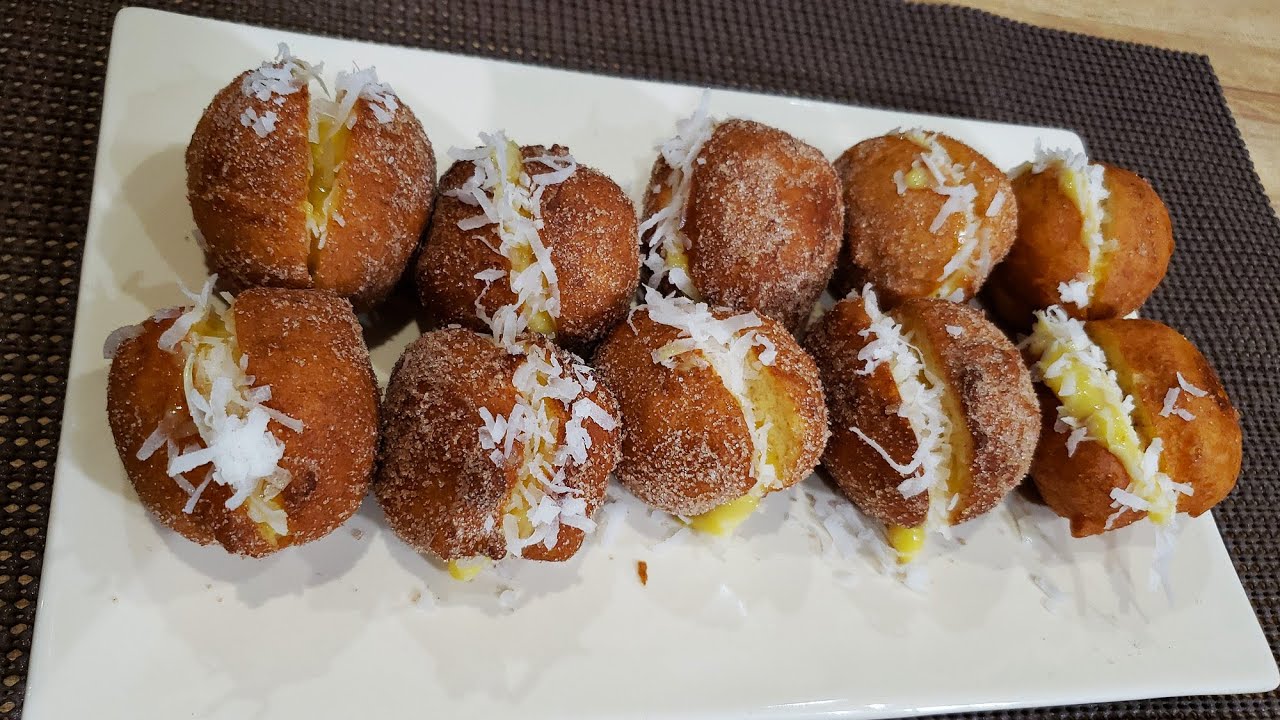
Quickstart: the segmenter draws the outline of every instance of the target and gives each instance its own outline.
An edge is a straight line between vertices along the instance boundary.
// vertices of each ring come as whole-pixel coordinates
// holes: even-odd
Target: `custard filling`
[[[1061,302],[1084,308],[1091,303],[1098,284],[1105,275],[1110,244],[1103,235],[1103,227],[1106,220],[1105,202],[1110,195],[1105,183],[1105,169],[1102,165],[1089,163],[1086,155],[1066,150],[1047,151],[1038,145],[1035,162],[1030,167],[1035,174],[1056,167],[1059,188],[1074,204],[1081,216],[1081,241],[1088,251],[1087,269],[1075,278],[1059,283],[1058,290]]]
[[[885,537],[903,564],[912,561],[924,547],[928,533],[935,530],[944,532],[949,526],[956,507],[969,485],[968,469],[972,451],[970,440],[963,424],[959,400],[944,381],[937,357],[920,329],[900,325],[892,316],[881,311],[874,291],[868,285],[860,296],[871,323],[862,334],[870,339],[857,356],[865,363],[859,374],[869,374],[886,362],[901,399],[895,413],[907,421],[916,440],[916,450],[907,462],[898,462],[881,446],[857,427],[849,428],[887,461],[903,478],[897,489],[907,499],[928,491],[928,509],[924,523],[910,527],[888,524]]]
[[[318,262],[318,255],[325,246],[331,222],[341,225],[345,224],[339,208],[341,195],[339,182],[341,170],[345,159],[350,130],[345,122],[341,122],[321,108],[335,105],[328,100],[318,99],[313,102],[312,135],[309,139],[310,169],[307,198],[304,202],[309,239],[309,269],[314,275]]]
[[[976,210],[977,186],[966,177],[966,166],[954,162],[935,134],[915,129],[899,134],[922,149],[907,172],[899,170],[894,173],[893,180],[900,196],[908,190],[930,190],[946,198],[929,227],[931,233],[938,233],[951,215],[959,214],[964,222],[954,250],[937,279],[939,284],[932,296],[957,301],[965,297],[972,277],[986,277],[991,268],[989,232]],[[986,215],[995,215],[1004,200],[997,195],[990,203]]]
[[[588,533],[596,529],[580,489],[567,485],[566,470],[587,462],[592,440],[586,423],[593,422],[607,432],[617,427],[617,421],[586,395],[597,386],[587,367],[580,365],[565,366],[542,346],[526,343],[519,348],[525,358],[512,377],[518,398],[508,417],[495,416],[485,408],[480,408],[479,442],[494,464],[503,469],[516,462],[516,482],[499,516],[507,556],[520,556],[525,548],[541,544],[549,550],[557,546],[562,525]],[[448,562],[451,576],[464,580],[474,577],[489,561],[481,556]]]

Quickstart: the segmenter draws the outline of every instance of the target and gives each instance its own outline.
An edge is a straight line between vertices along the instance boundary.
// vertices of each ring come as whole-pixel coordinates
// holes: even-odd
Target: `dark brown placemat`
[[[1275,537],[1280,534],[1280,352],[1280,301],[1276,296],[1280,224],[1271,212],[1207,58],[1035,28],[970,10],[869,0],[820,6],[783,0],[640,2],[442,2],[426,7],[388,0],[312,3],[175,0],[143,4],[181,12],[287,29],[465,53],[588,71],[818,98],[840,102],[1074,129],[1084,137],[1094,156],[1127,166],[1150,178],[1171,209],[1178,245],[1168,278],[1145,311],[1174,325],[1200,345],[1215,364],[1244,417],[1246,452],[1241,487],[1216,511],[1226,542],[1274,651],[1280,636],[1280,565]],[[62,406],[111,24],[119,5],[113,2],[0,0],[0,359],[0,627],[0,717],[17,718],[21,710]],[[1280,693],[1255,696],[1202,697],[965,717],[1042,718],[1280,718]]]

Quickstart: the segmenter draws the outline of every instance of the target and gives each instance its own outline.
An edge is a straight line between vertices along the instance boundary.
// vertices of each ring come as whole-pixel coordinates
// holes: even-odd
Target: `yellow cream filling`
[[[547,442],[541,433],[534,433],[529,444],[521,449],[521,462],[517,472],[517,481],[504,508],[503,515],[516,518],[519,539],[528,539],[535,529],[527,516],[531,508],[527,499],[527,491],[533,494],[543,485],[534,469],[540,466],[548,473],[552,471],[556,448],[554,444]],[[491,559],[484,556],[476,556],[460,560],[452,560],[447,563],[450,575],[457,580],[469,581],[491,563]],[[559,438],[560,432],[560,420],[552,400],[543,398],[539,412],[548,419],[547,429],[550,436]],[[537,382],[545,385],[548,379],[544,373],[538,373]]]
[[[899,563],[903,564],[911,562],[924,549],[928,530],[924,524],[913,527],[909,527],[897,525],[890,525],[887,529],[887,540],[891,547],[896,551]]]
[[[1091,229],[1096,228],[1099,236],[1096,240],[1101,241],[1102,228],[1105,221],[1105,212],[1101,203],[1094,200],[1088,192],[1089,180],[1085,173],[1067,166],[1065,162],[1059,165],[1058,179],[1059,188],[1074,203],[1081,215],[1081,240],[1089,250],[1089,263],[1085,275],[1095,283],[1099,282],[1105,274],[1107,263],[1107,254],[1101,246],[1096,246]]]
[[[930,177],[924,167],[916,166],[904,175],[904,182],[908,188],[917,190],[924,189],[930,186]]]
[[[523,271],[533,264],[535,259],[532,249],[527,243],[512,248],[509,257],[512,272],[517,274]],[[556,330],[556,321],[550,314],[541,310],[530,315],[528,319],[528,327],[531,331],[546,335],[553,334]]]
[[[322,239],[327,233],[334,215],[338,213],[341,194],[339,190],[339,173],[345,158],[350,131],[344,123],[338,123],[332,118],[322,114],[317,121],[317,141],[309,143],[311,169],[308,181],[308,193],[304,205],[310,237],[310,269],[314,272],[318,253],[321,251]]]
[[[456,580],[465,582],[472,580],[491,564],[490,558],[482,556],[448,561],[447,568],[449,575]]]

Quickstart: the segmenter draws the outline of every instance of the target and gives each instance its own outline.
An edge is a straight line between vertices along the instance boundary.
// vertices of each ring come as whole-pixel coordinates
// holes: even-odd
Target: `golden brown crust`
[[[289,520],[288,544],[300,544],[322,537],[341,525],[359,508],[373,475],[378,429],[378,387],[360,326],[348,301],[328,292],[256,288],[237,295],[233,309],[240,350],[249,356],[247,373],[273,389],[270,406],[304,423],[302,434],[274,426],[273,433],[286,445],[282,465],[294,478],[280,495]]]
[[[108,396],[108,414],[120,456],[142,503],[165,525],[202,545],[216,541],[230,552],[258,557],[324,536],[345,522],[357,510],[372,476],[377,427],[377,387],[358,325],[348,302],[325,292],[258,289],[241,293],[233,307],[237,340],[243,353],[249,356],[247,372],[273,391],[268,405],[304,423],[301,434],[272,423],[270,430],[286,447],[281,466],[292,473],[292,480],[279,497],[288,518],[289,533],[273,544],[263,538],[243,508],[227,511],[223,503],[232,495],[230,487],[210,483],[190,515],[182,512],[188,496],[166,472],[167,452],[162,448],[144,462],[136,459],[137,450],[170,410],[187,413],[182,387],[182,357],[159,349],[158,338],[173,320],[146,320],[143,334],[122,344],[112,365]],[[206,470],[199,467],[187,476],[199,482]]]
[[[310,89],[305,86],[284,98],[283,105],[243,95],[240,84],[249,73],[244,72],[216,94],[198,122],[186,151],[187,193],[195,221],[205,240],[207,261],[227,288],[238,289],[262,285],[299,288],[312,286],[308,266],[310,243],[303,201],[307,198],[310,161],[308,138]],[[260,116],[272,111],[278,115],[274,130],[264,138],[240,122],[241,115],[250,107]]]
[[[614,181],[593,168],[581,166],[567,181],[546,187],[542,199],[544,226],[541,237],[551,249],[562,300],[561,312],[557,325],[557,339],[570,348],[583,348],[598,341],[624,318],[639,281],[640,258],[637,243],[637,220],[633,202]]]
[[[369,309],[385,299],[406,268],[427,225],[433,201],[436,170],[435,156],[420,123],[408,105],[401,104],[389,123],[379,122],[367,100],[360,98],[353,109],[356,120],[349,133],[343,163],[336,182],[342,197],[337,206],[343,224],[330,217],[324,247],[315,251],[312,262],[313,285],[350,298],[357,309]]]
[[[870,339],[859,335],[871,322],[860,297],[855,297],[838,303],[807,333],[805,346],[815,360],[827,398],[830,435],[822,460],[824,466],[845,495],[866,513],[885,523],[913,527],[925,522],[928,509],[928,495],[923,493],[906,499],[897,488],[904,478],[851,429],[857,427],[883,447],[896,462],[907,464],[918,450],[917,439],[908,421],[892,410],[902,402],[887,363],[882,363],[869,374],[859,374],[864,365],[857,356]]]
[[[637,226],[634,207],[623,191],[607,176],[581,164],[566,181],[546,187],[541,200],[544,224],[540,238],[551,250],[561,296],[561,312],[557,324],[557,341],[571,348],[584,350],[622,320],[639,279],[639,255],[636,239]],[[464,161],[453,164],[440,181],[440,194],[416,272],[420,298],[430,321],[438,327],[455,322],[479,331],[488,330],[475,311],[478,297],[487,315],[518,300],[504,279],[488,286],[474,275],[490,268],[509,272],[510,262],[492,249],[501,245],[496,226],[490,225],[471,231],[461,230],[456,223],[479,214],[477,209],[445,193],[460,188],[473,173],[473,163]],[[547,172],[546,166],[530,159],[545,154],[569,154],[565,147],[524,146],[525,170],[531,174]]]
[[[339,186],[342,195],[339,212],[346,226],[330,219],[325,247],[313,253],[315,242],[307,228],[306,209],[312,161],[308,142],[310,88],[304,85],[296,92],[264,101],[244,95],[240,89],[247,71],[219,91],[198,122],[186,152],[188,199],[207,248],[206,259],[224,287],[235,290],[258,286],[328,289],[349,298],[363,311],[383,300],[402,273],[426,225],[434,191],[435,161],[429,142],[411,109],[402,104],[389,124],[378,123],[365,99],[358,100],[354,110],[357,120],[350,133]],[[274,129],[263,138],[239,120],[246,109],[278,115]]]
[[[1101,163],[1105,168],[1104,182],[1110,194],[1104,204],[1103,236],[1117,243],[1115,250],[1108,253],[1105,271],[1101,275],[1098,288],[1090,307],[1089,319],[1118,318],[1137,310],[1146,300],[1164,278],[1174,247],[1172,228],[1167,208],[1148,182],[1133,172],[1105,163]]]
[[[386,394],[379,472],[373,489],[392,529],[411,547],[450,560],[483,555],[497,559],[507,554],[501,518],[517,482],[517,461],[498,468],[480,444],[481,408],[508,418],[518,398],[512,377],[524,358],[510,354],[482,335],[461,328],[428,332],[405,349],[393,372]],[[619,430],[606,431],[590,421],[586,426],[593,442],[585,465],[569,467],[564,484],[582,491],[590,517],[603,501],[607,477],[616,464],[620,448]],[[583,542],[583,531],[562,525],[557,545],[549,550],[542,546],[526,548],[521,555],[528,559],[558,561],[570,558]],[[602,384],[586,395],[617,418],[617,404]],[[530,340],[556,354],[562,365],[580,361],[544,340]],[[568,411],[561,405],[557,410],[562,420],[567,419]]]
[[[718,124],[701,151],[693,173],[683,229],[691,244],[688,269],[694,285],[708,303],[743,311],[755,309],[782,322],[792,331],[800,330],[829,279],[839,250],[843,212],[838,180],[831,165],[819,150],[780,130],[748,120],[730,119]],[[671,169],[659,154],[651,174],[651,187],[660,187],[659,193],[646,193],[645,216],[652,215],[667,204],[672,190],[664,183]]]
[[[752,443],[739,401],[729,392],[713,369],[680,362],[670,369],[654,362],[651,353],[681,336],[679,329],[654,322],[643,308],[634,312],[628,322],[619,325],[600,347],[595,358],[602,381],[610,387],[621,406],[624,419],[622,460],[617,470],[619,480],[643,502],[681,516],[698,515],[744,495],[756,485],[752,473]],[[762,375],[771,383],[771,392],[783,395],[796,416],[797,440],[786,465],[777,472],[782,486],[787,488],[807,476],[818,462],[826,439],[826,416],[821,385],[812,361],[780,324],[765,317],[757,331],[772,341],[778,353],[772,366],[764,366]],[[729,309],[715,309],[715,317],[722,319],[733,314]]]
[[[1152,320],[1113,320],[1086,322],[1086,332],[1103,351],[1123,391],[1135,400],[1133,419],[1140,438],[1147,443],[1158,436],[1163,442],[1159,468],[1175,482],[1188,484],[1195,490],[1191,496],[1179,495],[1178,510],[1198,516],[1225,498],[1237,482],[1242,460],[1242,437],[1237,414],[1217,375],[1200,352],[1174,329]],[[1038,452],[1032,478],[1052,509],[1070,521],[1073,535],[1084,536],[1104,532],[1107,518],[1114,513],[1110,493],[1112,487],[1127,488],[1132,480],[1117,459],[1097,441],[1080,442],[1073,457],[1065,456],[1065,434],[1053,432],[1053,420],[1047,416],[1040,446],[1051,451],[1042,458]],[[1192,385],[1207,392],[1204,398],[1181,392],[1175,405],[1192,413],[1196,419],[1188,421],[1174,414],[1161,418],[1166,391],[1179,385],[1178,372]],[[1116,528],[1145,517],[1145,513],[1127,511],[1115,521]],[[1056,418],[1056,398],[1044,390],[1045,401]]]
[[[952,514],[952,524],[958,524],[990,511],[1027,476],[1040,430],[1039,409],[1030,376],[1016,347],[982,313],[967,306],[939,300],[919,299],[905,302],[893,314],[929,348],[936,368],[958,405],[961,416],[952,418],[957,428],[967,432],[968,484]],[[956,336],[948,328],[959,328]]]
[[[928,231],[946,199],[932,190],[908,190],[900,196],[893,178],[896,171],[908,173],[923,148],[902,135],[888,135],[862,141],[845,152],[834,164],[841,179],[845,212],[845,243],[837,273],[837,285],[842,295],[869,282],[875,286],[886,308],[912,297],[930,297],[938,293],[944,269],[958,247],[958,239],[966,224],[963,214],[951,214],[936,233]],[[939,133],[935,136],[956,164],[964,165],[967,180],[976,188],[975,211],[989,232],[988,252],[992,265],[1001,262],[1013,244],[1018,223],[1018,212],[1008,178],[989,160],[964,143]],[[987,278],[969,273],[962,285],[965,300],[973,296]],[[1003,192],[1006,201],[993,219],[983,215],[998,193]]]
[[[1082,238],[1083,218],[1077,205],[1060,186],[1060,168],[1055,165],[1040,173],[1024,172],[1012,181],[1019,212],[1018,239],[1004,262],[995,269],[984,297],[993,310],[1008,326],[1021,330],[1030,326],[1033,311],[1058,304],[1072,317],[1088,320],[1121,317],[1139,308],[1163,278],[1174,247],[1171,226],[1165,205],[1147,182],[1132,172],[1101,162],[1105,168],[1104,183],[1110,194],[1104,205],[1103,236],[1115,244],[1105,253],[1104,270],[1099,275],[1092,300],[1085,308],[1061,301],[1058,284],[1074,280],[1089,269],[1089,251]]]

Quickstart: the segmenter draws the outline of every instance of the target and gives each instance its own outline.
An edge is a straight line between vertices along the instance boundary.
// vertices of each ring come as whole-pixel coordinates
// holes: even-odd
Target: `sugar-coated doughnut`
[[[408,346],[395,367],[385,396],[379,470],[373,491],[396,535],[417,550],[450,561],[456,576],[466,577],[477,560],[513,557],[560,562],[574,556],[595,524],[592,518],[603,501],[607,477],[617,463],[620,445],[619,412],[613,397],[580,358],[536,335],[523,336],[511,351],[491,338],[460,327],[428,332]]]
[[[1039,429],[1038,409],[1029,374],[1013,344],[979,312],[965,305],[934,299],[909,299],[890,312],[882,311],[872,289],[838,302],[811,330],[805,342],[819,368],[828,399],[831,435],[822,463],[842,491],[863,511],[888,525],[888,540],[903,560],[910,560],[923,546],[927,532],[967,521],[991,510],[1027,475]]]
[[[518,146],[501,133],[482,135],[483,147],[454,153],[459,158],[441,179],[441,194],[416,272],[419,293],[428,317],[435,325],[458,323],[509,342],[527,329],[550,336],[566,347],[581,351],[595,343],[624,316],[639,279],[636,212],[629,198],[611,179],[594,169],[577,163],[564,146]]]
[[[1178,512],[1198,516],[1223,500],[1235,485],[1242,463],[1242,437],[1237,413],[1214,370],[1196,348],[1177,331],[1161,323],[1144,319],[1118,319],[1082,322],[1068,316],[1063,309],[1055,307],[1038,313],[1027,351],[1042,382],[1043,430],[1030,475],[1043,498],[1054,511],[1069,520],[1072,534],[1079,537],[1105,532],[1147,517],[1159,525],[1170,526]]]
[[[113,358],[108,383],[107,414],[118,452],[140,501],[160,523],[201,544],[217,543],[233,554],[261,556],[325,536],[346,521],[358,508],[372,477],[376,446],[378,402],[377,387],[359,326],[348,301],[323,291],[260,288],[244,291],[226,309],[212,296],[210,282],[191,307],[169,310],[111,335],[106,352]]]
[[[995,269],[984,298],[1005,323],[1020,330],[1032,323],[1032,312],[1056,305],[1072,317],[1089,320],[1122,317],[1138,309],[1163,279],[1175,245],[1167,209],[1150,184],[1135,173],[1107,163],[1090,162],[1084,155],[1065,151],[1047,152],[1040,150],[1037,159],[1014,172],[1013,185],[1019,216],[1017,240],[1004,262]]]
[[[436,167],[432,147],[414,114],[387,85],[379,82],[374,68],[338,74],[333,98],[316,88],[314,68],[282,48],[280,57],[238,77],[216,95],[197,123],[186,152],[187,194],[208,264],[230,290],[259,286],[326,289],[350,299],[359,311],[368,310],[385,298],[403,273],[427,224],[433,198]]]
[[[841,178],[845,211],[845,244],[840,259],[836,287],[841,296],[870,282],[887,308],[909,298],[932,297],[961,301],[972,298],[1014,242],[1019,217],[1009,181],[1002,171],[972,147],[942,133],[908,130],[862,141],[845,152],[834,164]]]
[[[780,323],[752,311],[738,314],[681,297],[665,297],[650,288],[646,300],[598,349],[595,361],[603,381],[617,396],[624,418],[622,459],[616,475],[625,487],[647,504],[691,520],[694,529],[726,533],[749,515],[765,494],[790,487],[808,475],[817,463],[826,439],[826,411],[815,365]]]
[[[742,311],[755,309],[796,331],[803,325],[830,278],[839,248],[842,217],[840,189],[834,169],[820,151],[783,131],[742,118],[713,122],[704,108],[679,124],[677,135],[665,144],[653,167],[644,203],[647,283],[664,290],[677,289],[693,299]]]

